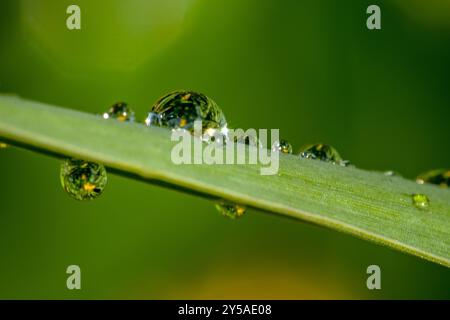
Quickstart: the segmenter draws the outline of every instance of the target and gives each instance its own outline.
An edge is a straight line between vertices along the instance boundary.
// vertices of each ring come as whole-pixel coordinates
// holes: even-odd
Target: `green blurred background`
[[[157,98],[171,90],[183,88],[197,90],[213,98],[223,109],[231,127],[280,128],[281,135],[293,144],[295,149],[306,143],[323,142],[331,144],[359,167],[371,170],[395,170],[410,178],[427,169],[449,166],[450,68],[450,1],[364,1],[309,0],[305,1],[233,0],[106,0],[102,1],[82,0],[2,0],[0,6],[0,92],[12,92],[31,99],[95,113],[102,113],[114,102],[124,100],[132,106],[141,120]],[[208,200],[112,175],[104,194],[93,202],[78,202],[66,196],[59,183],[59,160],[16,148],[0,149],[0,298],[152,298],[224,298],[229,299],[256,298],[362,298],[450,298],[450,269],[330,230],[253,210],[238,221],[227,220],[219,214]],[[366,287],[366,267],[371,264],[381,265],[383,290],[368,291]],[[67,291],[65,269],[70,264],[80,265],[82,272],[82,290]],[[382,30],[371,31],[366,28],[366,7],[377,3],[382,9]],[[66,27],[66,9],[71,3],[81,6],[81,30],[69,31]]]

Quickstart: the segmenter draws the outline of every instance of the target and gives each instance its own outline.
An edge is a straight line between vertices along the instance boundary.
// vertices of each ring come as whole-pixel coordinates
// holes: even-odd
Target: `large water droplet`
[[[129,108],[127,104],[123,102],[118,102],[113,105],[108,111],[103,114],[103,118],[106,119],[116,119],[123,122],[127,121],[132,122],[136,121],[135,120],[135,116],[134,111],[130,108]]]
[[[60,178],[63,189],[73,198],[79,200],[89,200],[97,198],[103,192],[107,182],[107,176],[105,167],[103,165],[83,160],[73,159],[66,159],[61,166]]]
[[[221,109],[214,101],[203,94],[191,91],[182,90],[170,93],[159,99],[153,106],[145,121],[146,125],[150,126],[153,125],[167,127],[173,129],[183,129],[194,132],[194,122],[202,120],[202,134],[206,134],[213,137],[216,133],[220,133],[226,136],[227,130],[227,123],[224,115]]]
[[[292,146],[288,141],[281,139],[281,140],[274,143],[272,147],[272,151],[276,151],[287,154],[292,154]]]
[[[230,202],[224,200],[220,200],[216,202],[215,206],[217,210],[225,216],[229,218],[234,219],[241,217],[246,211],[246,207],[242,205],[240,205]]]
[[[303,148],[300,152],[300,156],[304,158],[324,161],[343,166],[349,166],[350,162],[347,160],[343,160],[342,158],[336,149],[329,145],[323,144],[317,144],[309,145]]]
[[[417,208],[424,209],[430,206],[430,201],[428,197],[426,195],[422,194],[413,194],[412,197],[413,203]]]
[[[449,187],[450,183],[450,169],[436,169],[424,173],[419,175],[416,179],[416,182],[420,184],[428,183],[433,184],[439,185],[440,187],[445,188]]]

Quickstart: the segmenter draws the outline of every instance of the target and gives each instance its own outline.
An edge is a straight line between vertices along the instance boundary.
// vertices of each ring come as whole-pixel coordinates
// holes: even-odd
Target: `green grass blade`
[[[27,147],[62,156],[72,156],[103,163],[110,168],[132,176],[160,182],[214,197],[223,198],[272,212],[324,226],[393,248],[450,267],[450,191],[430,185],[420,185],[400,177],[387,177],[380,173],[366,171],[355,168],[346,168],[318,161],[302,159],[292,155],[280,155],[280,174],[272,176],[261,176],[257,165],[174,165],[171,160],[171,149],[176,142],[170,142],[170,131],[162,128],[148,128],[139,124],[122,123],[117,121],[106,121],[99,116],[29,101],[15,97],[0,95],[0,138]],[[427,210],[414,207],[410,194],[421,193],[428,195],[431,203]]]

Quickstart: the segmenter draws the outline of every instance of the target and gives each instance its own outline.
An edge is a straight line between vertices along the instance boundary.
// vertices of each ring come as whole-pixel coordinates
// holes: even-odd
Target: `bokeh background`
[[[197,90],[213,98],[223,109],[231,127],[275,128],[298,149],[303,143],[328,142],[359,167],[371,170],[395,170],[410,178],[425,170],[449,166],[450,68],[450,1],[429,1],[241,0],[88,0],[2,0],[0,6],[0,92],[12,92],[27,98],[94,113],[102,113],[114,102],[123,100],[132,105],[141,121],[157,98],[171,90],[183,88]],[[59,183],[60,160],[15,148],[0,150],[0,298],[89,298],[195,299],[200,298],[264,298],[285,299],[450,298],[450,269],[336,232],[251,209],[241,220],[233,221],[222,217],[208,200],[109,174],[106,192],[94,202],[77,202],[66,195]],[[366,287],[366,267],[376,263],[382,268],[382,291],[369,291]],[[371,31],[366,28],[366,7],[377,3],[382,9],[382,30]],[[66,266],[78,264],[82,271],[82,290],[66,290]],[[81,6],[81,30],[69,31],[66,27],[66,9],[71,3]]]

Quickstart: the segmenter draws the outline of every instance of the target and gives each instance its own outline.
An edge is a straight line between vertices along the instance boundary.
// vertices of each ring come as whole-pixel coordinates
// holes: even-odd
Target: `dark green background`
[[[323,142],[334,145],[341,154],[359,167],[372,170],[395,170],[410,178],[427,169],[449,166],[450,66],[450,3],[445,1],[344,1],[326,0],[290,1],[248,0],[74,1],[2,0],[0,6],[0,92],[12,92],[31,99],[96,113],[104,112],[113,102],[123,100],[132,105],[141,121],[157,98],[171,90],[183,88],[197,90],[213,98],[223,109],[231,127],[279,128],[282,136],[292,142],[296,151],[304,143]],[[77,202],[64,194],[59,181],[59,160],[14,148],[0,150],[0,298],[441,298],[450,299],[450,272],[446,268],[329,230],[252,210],[240,220],[232,221],[222,217],[208,200],[112,175],[104,194],[93,202]],[[371,264],[380,265],[382,272],[382,291],[369,291],[366,287],[366,267]],[[366,28],[366,7],[371,4],[379,4],[382,11],[382,30],[370,31]],[[73,2],[81,7],[82,30],[68,31],[65,24],[67,6]],[[78,264],[82,271],[82,291],[66,290],[66,266]]]

